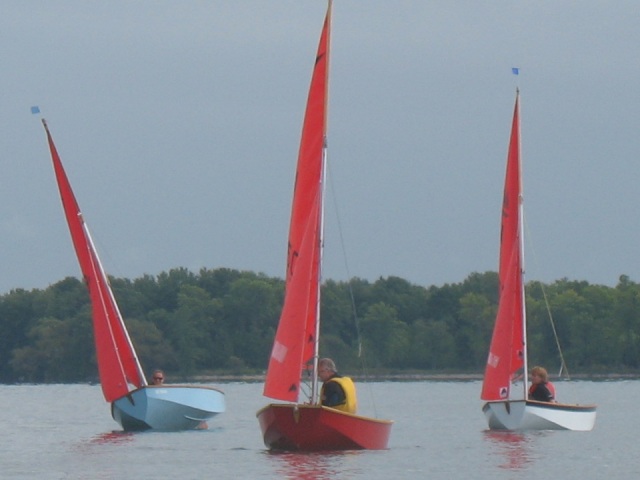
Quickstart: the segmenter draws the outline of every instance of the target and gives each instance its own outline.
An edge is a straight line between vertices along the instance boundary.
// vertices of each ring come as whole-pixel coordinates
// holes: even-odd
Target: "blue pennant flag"
[[[31,109],[31,113],[34,114],[39,114],[40,112],[40,110],[38,106],[32,106]]]
[[[519,68],[517,67],[513,67],[512,69],[512,73],[515,75],[519,75]]]

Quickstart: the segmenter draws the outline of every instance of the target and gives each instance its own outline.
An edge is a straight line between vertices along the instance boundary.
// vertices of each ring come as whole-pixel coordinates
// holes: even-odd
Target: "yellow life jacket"
[[[350,377],[334,377],[324,383],[326,384],[330,382],[337,382],[345,393],[345,402],[341,404],[329,407],[332,408],[349,413],[355,414],[357,410],[357,401],[355,384]],[[321,396],[324,397],[324,384],[321,392]]]

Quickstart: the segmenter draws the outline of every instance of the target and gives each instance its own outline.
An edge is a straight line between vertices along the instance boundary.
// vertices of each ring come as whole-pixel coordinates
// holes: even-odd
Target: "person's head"
[[[152,384],[155,385],[159,385],[163,384],[164,380],[164,373],[162,370],[156,369],[158,370],[154,370],[152,377]]]
[[[323,382],[329,379],[335,374],[337,370],[335,364],[333,360],[329,358],[323,358],[318,361],[318,376]]]
[[[533,384],[544,383],[548,382],[548,372],[544,367],[536,366],[531,369],[531,380]]]

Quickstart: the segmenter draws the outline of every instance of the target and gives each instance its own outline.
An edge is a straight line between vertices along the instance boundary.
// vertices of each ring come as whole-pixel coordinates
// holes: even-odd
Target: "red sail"
[[[319,44],[307,102],[297,165],[288,242],[285,298],[265,381],[264,396],[287,401],[298,401],[301,372],[308,368],[315,354],[316,326],[318,319],[317,305],[319,299],[323,160],[326,132],[326,108],[327,100],[330,23],[331,4],[329,4]]]
[[[101,266],[79,208],[47,125],[43,120],[59,189],[65,214],[74,246],[84,279],[89,290],[93,313],[94,334],[100,380],[105,399],[110,402],[129,393],[129,383],[137,387],[146,385],[145,379],[109,286],[106,276]]]
[[[514,378],[521,373],[525,360],[524,301],[522,265],[521,216],[522,188],[521,176],[519,108],[519,95],[517,95],[515,104],[509,148],[507,162],[502,213],[499,274],[500,290],[498,311],[486,367],[481,398],[485,400],[503,400],[509,398],[511,383]]]

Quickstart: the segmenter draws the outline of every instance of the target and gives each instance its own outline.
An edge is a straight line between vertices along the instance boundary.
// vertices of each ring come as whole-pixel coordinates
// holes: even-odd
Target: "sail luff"
[[[518,232],[519,240],[518,244],[519,254],[519,293],[521,314],[521,329],[520,334],[522,338],[522,374],[523,398],[528,398],[528,368],[527,335],[526,297],[525,290],[525,267],[524,244],[524,197],[522,171],[522,160],[521,127],[520,113],[521,105],[519,91],[517,89],[516,98],[516,110],[517,124],[515,127],[517,131],[517,145],[518,193],[518,201],[519,215]]]
[[[296,173],[289,231],[284,305],[276,334],[265,381],[264,396],[292,402],[299,401],[301,372],[310,370],[317,362],[316,348],[320,281],[322,196],[323,151],[326,138],[326,123],[328,48],[331,6],[330,1],[319,43],[309,91],[303,124]]]
[[[326,183],[325,184],[326,174],[327,150],[325,141],[322,157],[321,190],[321,200],[319,203],[319,239],[318,258],[317,262],[318,266],[317,290],[316,307],[315,325],[310,325],[314,330],[313,360],[311,373],[312,377],[312,389],[310,399],[312,404],[320,403],[319,392],[318,370],[319,354],[319,343],[321,320],[321,295],[322,273],[324,242],[324,203]]]
[[[511,382],[520,374],[525,364],[524,311],[524,303],[522,257],[522,210],[520,150],[519,94],[517,94],[514,109],[506,168],[502,214],[499,265],[499,304],[485,372],[481,398],[487,400],[503,400],[511,397]]]
[[[130,349],[129,356],[135,356],[132,345],[117,339],[122,338],[122,331],[126,332],[124,325],[115,305],[111,292],[95,251],[88,235],[88,231],[52,137],[45,120],[43,122],[65,215],[78,261],[90,295],[93,315],[94,336],[98,366],[102,390],[106,400],[111,401],[128,393],[128,382],[140,387],[145,382],[144,376],[136,365],[133,369],[124,361],[118,351]]]
[[[325,72],[323,122],[323,144],[322,148],[321,183],[320,189],[321,195],[319,218],[320,223],[319,228],[318,269],[316,309],[316,318],[314,328],[313,362],[311,371],[312,379],[311,403],[320,403],[318,374],[319,346],[321,319],[321,289],[323,274],[324,230],[324,225],[327,157],[328,153],[328,114],[329,82],[331,31],[332,0],[328,0],[328,6],[325,23],[326,25],[325,42],[326,59]]]

